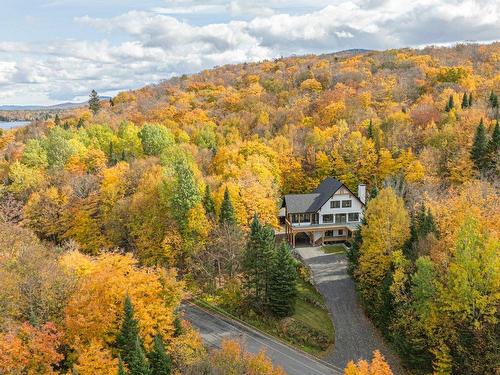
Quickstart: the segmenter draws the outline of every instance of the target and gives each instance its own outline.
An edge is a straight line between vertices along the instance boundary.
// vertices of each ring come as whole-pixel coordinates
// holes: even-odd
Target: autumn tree
[[[146,124],[140,131],[138,135],[141,140],[144,153],[151,156],[158,156],[167,148],[175,143],[175,140],[170,130],[165,127],[161,125],[150,124]]]
[[[397,196],[391,188],[383,188],[376,197],[369,201],[365,214],[366,224],[361,227],[362,243],[359,252],[358,266],[354,272],[358,282],[359,290],[369,312],[383,318],[383,313],[380,309],[383,303],[383,283],[389,272],[392,260],[392,254],[396,251],[402,249],[409,236],[409,229],[410,221],[402,199]]]
[[[385,360],[384,356],[377,349],[373,353],[373,357],[370,364],[366,360],[361,360],[356,364],[352,361],[350,361],[344,371],[344,375],[393,375],[393,373]]]

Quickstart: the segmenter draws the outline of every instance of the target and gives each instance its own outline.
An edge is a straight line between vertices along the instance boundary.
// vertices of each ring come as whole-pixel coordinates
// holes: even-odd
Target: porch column
[[[294,233],[292,233],[292,248],[295,248],[295,238],[296,234]]]
[[[324,230],[322,233],[322,247],[324,244],[324,238],[326,234],[326,233]]]

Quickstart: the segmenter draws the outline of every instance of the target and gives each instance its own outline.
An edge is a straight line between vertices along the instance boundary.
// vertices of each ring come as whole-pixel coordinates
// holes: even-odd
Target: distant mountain
[[[85,102],[80,102],[76,103],[72,102],[66,102],[58,104],[46,106],[34,105],[0,105],[0,111],[32,111],[55,110],[64,110],[77,108],[85,106],[88,104],[86,100]],[[100,100],[108,100],[112,97],[106,96],[100,96]]]

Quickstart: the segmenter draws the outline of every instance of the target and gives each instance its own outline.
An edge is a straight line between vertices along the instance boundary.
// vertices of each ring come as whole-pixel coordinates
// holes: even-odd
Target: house
[[[297,236],[304,237],[310,244],[317,245],[333,242],[345,241],[351,237],[353,232],[357,230],[361,224],[366,198],[366,185],[359,185],[357,196],[353,193],[341,182],[331,177],[329,177],[322,181],[314,192],[306,194],[288,194],[283,197],[280,213],[284,218],[286,236],[291,246],[295,248]]]

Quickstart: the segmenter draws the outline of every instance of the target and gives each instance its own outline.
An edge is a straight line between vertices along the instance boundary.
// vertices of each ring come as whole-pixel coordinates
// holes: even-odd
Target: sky
[[[277,0],[233,1],[150,0],[0,0],[0,105],[13,104],[54,104],[62,102],[86,100],[90,91],[95,88],[101,95],[114,95],[120,91],[137,88],[177,75],[193,73],[219,65],[269,59],[284,56],[314,53],[319,54],[354,48],[382,49],[431,45],[446,45],[464,41],[487,42],[500,39],[500,0],[329,0]]]

